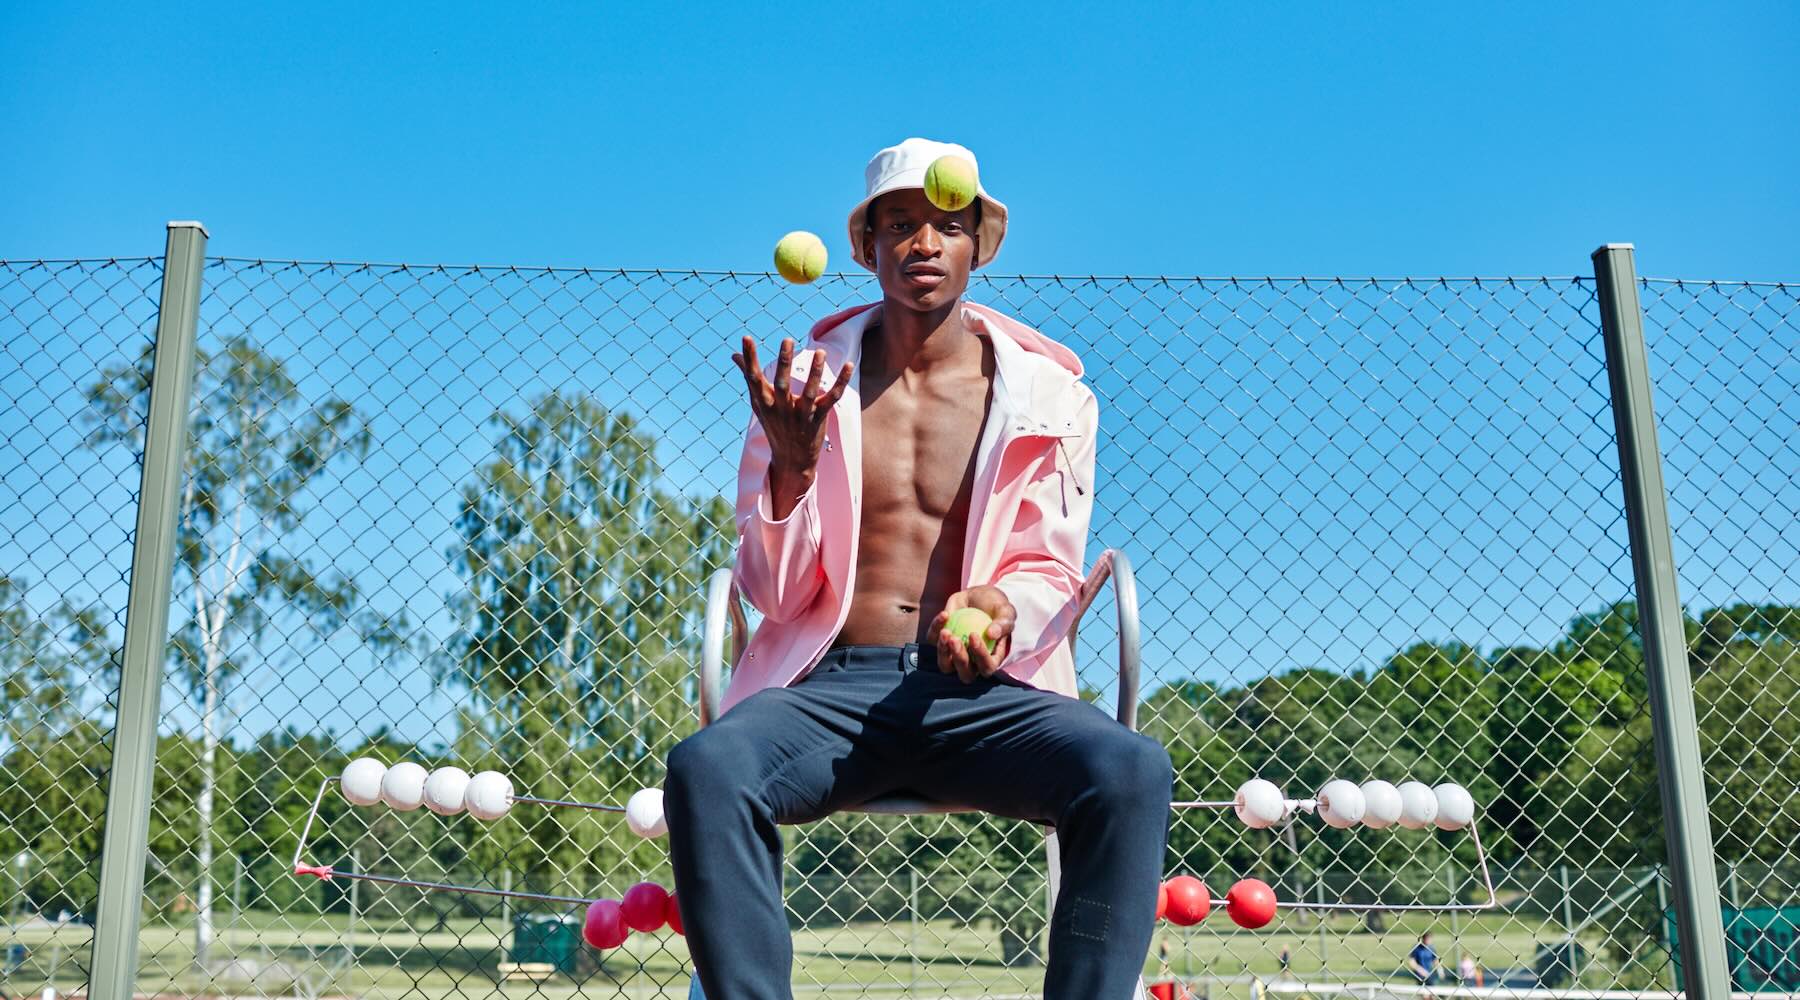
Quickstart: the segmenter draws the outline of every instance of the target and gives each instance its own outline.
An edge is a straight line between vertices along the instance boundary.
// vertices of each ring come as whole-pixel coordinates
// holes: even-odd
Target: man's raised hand
[[[751,408],[760,423],[770,446],[769,481],[773,511],[778,519],[786,516],[813,482],[828,415],[848,387],[854,366],[846,362],[829,390],[821,389],[825,351],[815,349],[804,390],[797,394],[791,390],[791,376],[796,342],[790,337],[782,341],[772,382],[759,366],[754,338],[745,334],[741,353],[731,356],[746,380]]]

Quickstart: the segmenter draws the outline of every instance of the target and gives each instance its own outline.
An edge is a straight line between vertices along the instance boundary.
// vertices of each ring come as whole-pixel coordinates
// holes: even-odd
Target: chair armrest
[[[1114,586],[1119,642],[1119,680],[1116,719],[1134,732],[1139,698],[1141,637],[1138,598],[1133,571],[1128,557],[1119,549],[1106,549],[1096,561],[1082,586],[1078,616],[1070,631],[1069,641],[1073,647],[1077,626],[1109,580]]]
[[[728,625],[733,627],[733,661],[743,645],[744,617],[738,603],[732,569],[722,568],[713,572],[708,581],[704,611],[704,627],[698,683],[698,705],[700,726],[704,727],[718,717],[720,700],[723,692],[723,672],[726,653],[726,632]]]

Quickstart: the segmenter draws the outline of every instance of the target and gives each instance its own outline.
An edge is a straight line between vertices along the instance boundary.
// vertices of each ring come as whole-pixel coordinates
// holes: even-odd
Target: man
[[[1438,956],[1430,944],[1431,935],[1428,931],[1420,935],[1418,943],[1407,956],[1407,968],[1421,986],[1429,986],[1435,981]],[[1428,999],[1432,995],[1427,992],[1422,995]]]
[[[792,951],[781,893],[781,824],[811,821],[896,791],[1056,826],[1064,881],[1051,922],[1046,1000],[1123,1000],[1132,994],[1150,942],[1167,831],[1173,775],[1164,749],[1078,699],[1068,631],[1076,615],[1093,494],[1097,407],[1074,353],[1013,319],[962,300],[972,269],[992,261],[1006,232],[1007,208],[982,190],[976,204],[951,213],[932,206],[922,191],[924,170],[940,154],[972,155],[962,147],[911,139],[877,154],[866,169],[867,196],[848,219],[854,258],[878,275],[883,301],[831,315],[813,328],[806,353],[784,340],[770,378],[748,336],[735,360],[746,381],[752,411],[738,483],[738,586],[765,619],[735,668],[720,718],[670,752],[666,790],[672,864],[690,952],[710,1000],[789,999]],[[977,607],[993,618],[984,642],[963,643],[943,630],[950,610]]]

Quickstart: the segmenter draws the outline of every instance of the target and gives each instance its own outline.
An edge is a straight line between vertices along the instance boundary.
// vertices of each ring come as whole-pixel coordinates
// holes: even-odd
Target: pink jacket
[[[991,339],[996,360],[996,386],[978,452],[962,586],[996,585],[1018,610],[1011,651],[1001,669],[1019,681],[1072,697],[1077,694],[1073,656],[1066,636],[1077,612],[1094,487],[1098,403],[1080,378],[1084,368],[1072,352],[1023,324],[986,307],[964,302],[963,318],[973,332]],[[736,516],[740,538],[735,575],[739,590],[765,617],[734,670],[721,705],[724,712],[757,690],[791,684],[807,673],[828,650],[845,621],[856,580],[862,489],[861,403],[855,377],[830,415],[816,482],[786,519],[774,520],[766,491],[769,448],[759,423],[751,417],[739,469]],[[831,315],[812,328],[807,349],[825,349],[825,386],[846,361],[858,362],[863,333],[877,304],[865,304]],[[791,372],[795,392],[808,377],[810,354],[798,353]]]

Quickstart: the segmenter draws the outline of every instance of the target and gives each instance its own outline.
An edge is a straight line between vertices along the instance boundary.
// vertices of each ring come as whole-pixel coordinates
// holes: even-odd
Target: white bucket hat
[[[862,249],[868,205],[877,197],[891,191],[909,189],[923,189],[925,174],[931,163],[941,156],[956,155],[976,164],[975,155],[964,146],[909,137],[899,144],[879,151],[869,162],[865,171],[867,195],[850,213],[848,224],[849,241],[853,258],[867,269],[874,270],[874,261],[863,257]],[[988,194],[980,183],[977,165],[977,194],[983,204],[978,234],[979,254],[975,267],[984,266],[995,257],[1005,236],[1007,221],[1007,207]]]

